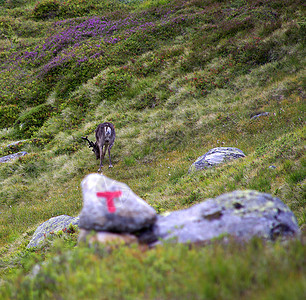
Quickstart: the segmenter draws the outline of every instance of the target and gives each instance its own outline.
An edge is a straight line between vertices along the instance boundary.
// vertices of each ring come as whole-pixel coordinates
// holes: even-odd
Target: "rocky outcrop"
[[[27,155],[27,152],[23,151],[21,152],[20,152],[12,154],[6,156],[0,157],[0,163],[5,163],[13,160],[23,156]]]
[[[189,173],[200,170],[220,164],[233,159],[237,159],[243,157],[245,157],[245,155],[240,149],[232,147],[218,147],[212,149],[202,156],[201,156],[193,163],[189,169]]]
[[[51,232],[56,232],[68,227],[70,223],[79,225],[81,229],[78,242],[89,242],[89,246],[97,242],[103,243],[128,244],[137,242],[151,246],[166,242],[191,243],[206,243],[216,238],[227,236],[231,236],[236,239],[246,241],[255,236],[268,240],[274,240],[278,238],[287,238],[301,235],[295,216],[281,200],[268,194],[250,190],[229,192],[213,199],[208,199],[187,209],[175,211],[165,216],[161,215],[157,216],[154,209],[133,193],[127,185],[98,174],[90,174],[82,182],[84,205],[79,218],[73,218],[65,215],[53,218],[39,226],[35,232],[33,238],[29,244],[28,248],[37,246]]]
[[[52,233],[55,233],[65,229],[66,228],[68,228],[70,224],[74,225],[78,225],[79,221],[79,217],[71,217],[66,215],[62,215],[60,216],[54,217],[41,224],[36,230],[31,240],[27,246],[27,248],[36,247],[49,235]]]
[[[223,235],[229,235],[241,240],[247,240],[255,236],[261,237],[268,240],[273,240],[279,237],[292,237],[298,235],[300,231],[294,215],[286,205],[279,199],[268,194],[262,193],[255,191],[246,190],[227,193],[213,199],[209,199],[199,204],[193,206],[187,209],[173,212],[166,216],[159,216],[153,228],[152,233],[156,239],[162,239],[156,243],[169,240],[175,241],[181,243],[191,242],[192,243],[205,242]]]
[[[230,235],[242,240],[248,240],[256,235],[265,239],[272,240],[279,236],[285,237],[299,235],[299,228],[292,212],[281,200],[268,194],[252,191],[237,191],[225,194],[213,199],[209,199],[187,209],[173,212],[166,216],[156,216],[154,210],[147,204],[133,193],[128,186],[98,174],[90,174],[82,182],[84,205],[80,217],[80,227],[88,230],[95,230],[99,232],[104,232],[101,240],[109,239],[105,232],[118,233],[131,233],[137,236],[140,242],[153,245],[165,241],[171,240],[181,243],[192,243],[205,242],[223,235]],[[113,194],[112,204],[106,198]],[[118,235],[113,238],[120,239],[124,238]]]
[[[83,201],[84,201],[83,208],[80,215],[80,228],[89,230],[131,233],[149,227],[155,223],[156,218],[156,214],[155,210],[139,197],[125,184],[111,179],[103,175],[97,174],[90,174],[82,181]]]

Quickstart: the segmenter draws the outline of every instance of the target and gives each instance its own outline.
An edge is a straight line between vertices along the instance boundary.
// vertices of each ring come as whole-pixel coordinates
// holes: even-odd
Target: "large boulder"
[[[240,149],[232,147],[218,147],[212,149],[202,156],[201,156],[193,163],[189,169],[189,173],[200,170],[220,164],[230,160],[245,157],[245,155]]]
[[[27,246],[27,248],[37,247],[46,237],[52,233],[55,233],[65,229],[66,228],[68,228],[70,224],[74,225],[78,225],[79,223],[79,217],[71,217],[67,215],[62,215],[60,216],[54,217],[46,221],[39,226],[34,233],[34,234],[31,240]]]
[[[84,202],[82,210],[80,214],[80,228],[90,230],[103,231],[132,233],[151,226],[155,223],[156,218],[156,214],[155,210],[139,197],[125,184],[111,179],[103,175],[95,173],[87,176],[85,178],[82,182],[83,200]]]
[[[268,240],[273,240],[279,236],[286,237],[291,237],[299,234],[300,232],[295,216],[285,204],[279,199],[268,194],[262,193],[255,191],[246,190],[227,193],[213,199],[209,199],[199,204],[193,206],[187,209],[173,212],[166,216],[159,216],[153,228],[151,237],[146,231],[146,235],[152,240],[152,235],[157,239],[161,239],[157,243],[164,241],[170,240],[182,243],[190,242],[192,243],[205,242],[223,235],[228,235],[236,237],[238,239],[247,240],[255,236],[261,237]]]

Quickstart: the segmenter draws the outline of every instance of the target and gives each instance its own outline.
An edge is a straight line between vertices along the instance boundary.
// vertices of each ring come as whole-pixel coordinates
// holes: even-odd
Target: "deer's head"
[[[100,153],[99,148],[96,143],[93,142],[89,140],[87,136],[85,137],[80,137],[83,139],[87,141],[89,145],[89,148],[93,148],[92,150],[95,154],[97,159],[101,158],[100,157]]]

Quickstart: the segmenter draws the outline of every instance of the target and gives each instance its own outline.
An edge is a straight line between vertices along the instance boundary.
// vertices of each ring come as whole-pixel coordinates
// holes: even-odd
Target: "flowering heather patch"
[[[57,103],[67,102],[74,103],[68,97],[79,85],[94,77],[107,67],[112,66],[128,65],[128,61],[138,61],[130,69],[134,76],[140,77],[153,75],[167,65],[169,61],[158,54],[141,62],[141,55],[154,49],[155,52],[166,43],[185,36],[188,32],[192,32],[184,42],[190,43],[190,53],[182,59],[181,71],[206,70],[208,62],[217,55],[233,58],[236,68],[226,68],[216,74],[205,71],[193,84],[205,95],[210,91],[218,87],[224,87],[229,81],[228,71],[244,73],[249,71],[250,66],[264,64],[278,58],[280,54],[272,51],[279,46],[273,41],[263,41],[256,32],[260,26],[266,25],[266,29],[261,29],[262,34],[279,24],[279,15],[274,8],[268,7],[257,1],[253,1],[246,5],[239,5],[235,2],[224,4],[217,2],[204,4],[200,1],[195,0],[188,2],[182,1],[170,1],[165,5],[153,6],[143,11],[122,6],[121,8],[109,6],[103,15],[84,17],[78,17],[54,22],[47,37],[34,44],[13,49],[0,58],[1,65],[0,78],[0,103],[18,104],[22,103],[29,106],[33,106],[44,103],[50,92],[54,91],[58,94]],[[249,34],[250,38],[244,39],[240,36],[242,32]],[[114,96],[113,92],[106,92],[103,97]],[[115,92],[115,79],[109,88]],[[244,70],[240,70],[243,63],[248,65]],[[267,17],[272,26],[267,28]],[[85,5],[85,1],[80,1],[80,6]]]
[[[142,12],[127,14],[118,19],[115,14],[107,14],[107,16],[96,16],[88,18],[76,18],[54,22],[51,35],[37,45],[11,52],[6,59],[2,59],[2,68],[0,75],[4,79],[11,76],[6,73],[15,70],[21,71],[25,69],[32,70],[32,75],[27,78],[23,78],[25,89],[30,90],[35,86],[38,94],[45,88],[45,93],[53,86],[58,84],[58,79],[62,76],[68,77],[64,81],[65,87],[60,83],[58,89],[61,95],[67,96],[69,92],[74,90],[76,86],[94,76],[107,66],[126,63],[130,58],[135,57],[155,47],[159,40],[163,41],[171,39],[184,32],[184,27],[194,20],[194,14],[184,12],[184,6],[170,5],[154,9],[150,12],[142,13]],[[8,93],[0,92],[0,99],[5,97],[13,98],[9,95],[10,87]],[[47,95],[39,95],[40,99],[44,99]],[[10,102],[16,103],[11,98]],[[24,101],[29,103],[30,99]],[[17,80],[14,85],[18,84]]]
[[[98,43],[114,44],[127,39],[134,33],[148,31],[153,33],[158,32],[165,27],[166,32],[171,27],[181,23],[187,18],[192,16],[175,17],[171,16],[174,11],[164,11],[160,17],[155,17],[153,21],[148,21],[139,14],[135,14],[129,15],[124,18],[117,20],[112,20],[105,17],[93,17],[86,19],[76,19],[60,21],[54,23],[56,33],[46,39],[32,50],[21,51],[13,54],[11,58],[4,65],[14,63],[14,66],[27,64],[30,66],[36,66],[37,62],[42,62],[50,57],[56,57],[59,53],[65,49],[69,49],[69,51],[65,52],[66,56],[73,56],[74,49],[84,44],[93,39],[97,40],[97,47],[101,46]],[[73,45],[72,49],[68,48]]]

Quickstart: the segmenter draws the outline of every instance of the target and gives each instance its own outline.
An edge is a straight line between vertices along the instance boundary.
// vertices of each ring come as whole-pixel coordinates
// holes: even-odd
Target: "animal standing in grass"
[[[103,160],[107,150],[108,150],[109,158],[109,168],[113,168],[111,161],[111,156],[110,152],[115,140],[115,131],[114,126],[112,123],[108,122],[104,122],[104,123],[99,124],[95,131],[96,141],[95,143],[89,140],[87,136],[86,137],[82,137],[82,139],[87,140],[89,144],[89,148],[93,148],[92,150],[95,154],[97,159],[100,159],[100,166],[98,171],[99,173],[102,169],[103,165]]]

